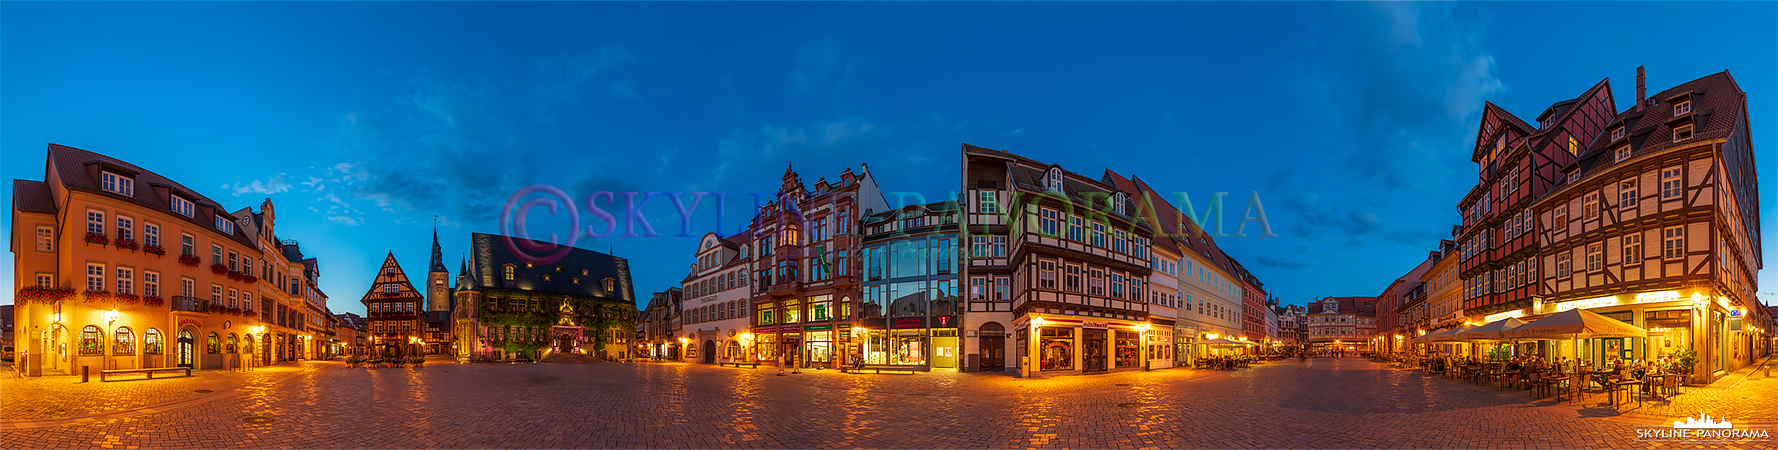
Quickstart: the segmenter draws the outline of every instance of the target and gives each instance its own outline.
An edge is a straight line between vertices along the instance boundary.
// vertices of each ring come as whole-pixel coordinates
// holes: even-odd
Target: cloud
[[[231,185],[223,184],[221,188],[233,191],[233,195],[238,197],[248,193],[261,194],[274,194],[288,191],[291,187],[288,174],[281,173],[267,180],[253,180],[249,182],[237,182]]]
[[[1257,258],[1258,262],[1265,267],[1292,270],[1304,268],[1308,265],[1299,259],[1286,255],[1269,254],[1263,255]]]
[[[641,91],[630,81],[613,81],[634,58],[626,47],[604,44],[577,52],[564,52],[527,62],[493,61],[489,65],[519,70],[467,72],[471,75],[443,76],[420,73],[397,81],[399,88],[340,113],[335,139],[326,146],[340,161],[305,176],[305,190],[328,193],[321,198],[342,218],[335,223],[354,224],[363,222],[357,205],[399,215],[414,210],[451,217],[453,225],[494,226],[508,197],[523,187],[534,184],[557,186],[577,198],[589,193],[575,190],[604,186],[640,187],[640,182],[612,180],[646,178],[657,164],[651,159],[641,171],[631,161],[636,149],[602,148],[598,140],[552,141],[565,128],[591,128],[586,123],[563,123],[603,114],[604,102]]]
[[[810,177],[803,181],[806,185],[825,176],[832,177],[847,168],[859,171],[858,164],[868,162],[863,155],[883,153],[891,130],[883,126],[857,119],[836,120],[791,126],[763,123],[757,133],[735,128],[717,142],[717,164],[713,168],[707,184],[699,183],[697,190],[712,189],[736,189],[731,183],[737,181],[734,174],[751,177],[764,173],[781,174],[786,164],[792,162]],[[818,173],[805,171],[811,168],[823,171]]]
[[[347,226],[355,226],[362,223],[362,219],[358,218],[342,216],[328,216],[327,219],[332,222],[341,224]]]
[[[1004,135],[1010,137],[1017,137],[1022,135],[1025,129],[1022,127],[1016,129],[1010,130],[1005,132]]]
[[[1464,142],[1472,138],[1473,122],[1486,99],[1507,91],[1498,75],[1494,56],[1483,46],[1486,26],[1456,17],[1456,5],[1423,3],[1385,2],[1336,5],[1332,35],[1339,36],[1340,66],[1312,68],[1304,89],[1331,97],[1323,104],[1335,106],[1334,116],[1346,119],[1358,149],[1347,162],[1358,177],[1377,181],[1386,189],[1431,194],[1441,192],[1451,180],[1462,181],[1451,165],[1467,161]]]

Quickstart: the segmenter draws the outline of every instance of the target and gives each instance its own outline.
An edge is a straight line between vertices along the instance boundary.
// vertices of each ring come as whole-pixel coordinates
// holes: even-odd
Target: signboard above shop
[[[1589,299],[1568,301],[1555,304],[1552,313],[1557,313],[1575,309],[1590,309],[1603,307],[1674,301],[1682,299],[1678,291],[1657,291],[1655,292],[1646,292],[1633,295],[1627,295],[1611,296]]]

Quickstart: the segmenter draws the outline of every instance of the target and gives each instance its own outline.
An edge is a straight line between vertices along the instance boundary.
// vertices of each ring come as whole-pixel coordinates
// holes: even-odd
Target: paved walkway
[[[267,385],[300,372],[317,370],[339,364],[314,361],[303,361],[241,371],[197,370],[192,377],[157,378],[153,380],[135,380],[143,375],[127,375],[128,381],[100,382],[97,374],[92,375],[89,382],[82,383],[78,376],[55,376],[28,378],[0,377],[0,426],[49,420],[73,419],[134,411],[159,405],[179,404],[226,393],[245,386]]]
[[[1589,417],[1583,408],[1533,401],[1523,391],[1504,391],[1392,368],[1361,359],[1318,358],[1307,361],[1286,360],[1225,373],[1182,369],[1034,379],[948,372],[913,375],[853,375],[827,370],[780,377],[773,368],[742,369],[686,364],[628,364],[430,365],[420,369],[355,369],[318,365],[273,382],[246,385],[197,407],[175,407],[126,417],[48,427],[0,429],[0,448],[800,448],[823,447],[926,448],[1086,447],[1107,448],[1664,448],[1666,443],[1635,441],[1637,421],[1621,417]],[[32,401],[7,391],[4,402]]]

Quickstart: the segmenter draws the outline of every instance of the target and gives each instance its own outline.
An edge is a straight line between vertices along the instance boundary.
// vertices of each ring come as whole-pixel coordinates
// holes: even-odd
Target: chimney
[[[1644,66],[1638,66],[1636,73],[1636,110],[1640,110],[1644,107],[1645,99],[1645,73]]]

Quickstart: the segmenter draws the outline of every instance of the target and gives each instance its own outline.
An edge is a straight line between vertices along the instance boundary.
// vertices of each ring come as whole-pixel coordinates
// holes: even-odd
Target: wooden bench
[[[155,379],[153,374],[161,372],[184,372],[183,377],[192,377],[192,369],[187,367],[168,367],[164,368],[132,369],[108,370],[100,370],[100,382],[104,382],[113,381],[106,378],[111,375],[135,373],[143,373],[148,377],[143,379]],[[133,379],[137,381],[142,379]]]
[[[719,367],[726,366],[732,366],[738,368],[743,365],[747,365],[751,368],[757,368],[758,364],[758,361],[745,362],[739,361],[719,361],[718,363]]]
[[[853,373],[857,372],[870,371],[879,375],[882,371],[905,372],[911,374],[918,372],[930,371],[926,366],[910,366],[888,365],[863,365],[856,367],[842,367],[842,372]]]

